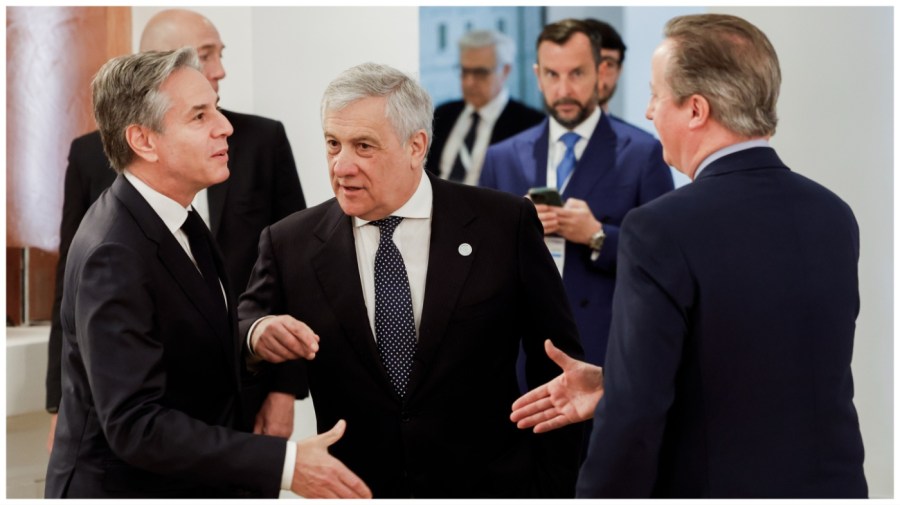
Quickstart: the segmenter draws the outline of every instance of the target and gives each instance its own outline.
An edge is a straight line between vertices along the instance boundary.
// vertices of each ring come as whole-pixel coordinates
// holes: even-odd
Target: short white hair
[[[487,47],[494,47],[497,66],[504,65],[512,65],[515,59],[516,51],[516,47],[512,39],[506,35],[500,32],[491,30],[472,30],[463,35],[460,39],[458,44],[460,53],[466,50]]]

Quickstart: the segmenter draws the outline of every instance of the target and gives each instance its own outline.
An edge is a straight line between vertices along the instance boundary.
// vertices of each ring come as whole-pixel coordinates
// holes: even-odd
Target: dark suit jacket
[[[579,478],[579,497],[866,497],[867,487],[863,471],[863,447],[854,405],[851,361],[855,321],[859,308],[857,269],[859,240],[857,224],[850,208],[826,188],[788,170],[771,148],[755,148],[722,157],[703,170],[695,182],[629,213],[622,227],[618,279],[605,375],[605,394],[596,411],[590,451]]]
[[[208,189],[211,230],[224,254],[226,267],[237,295],[245,287],[256,256],[259,234],[264,227],[295,211],[305,208],[305,202],[288,140],[282,124],[271,119],[222,110],[233,126],[234,134],[228,139],[230,176],[227,180]],[[69,245],[83,217],[91,205],[116,177],[104,153],[99,132],[95,131],[74,140],[71,146],[65,180],[64,206],[60,232],[60,258],[57,270],[56,296],[49,344],[46,406],[53,413],[60,404],[60,358],[62,334],[59,322],[60,303],[63,295],[63,276]],[[266,375],[248,381],[248,403],[259,404],[264,396],[261,391],[271,388],[296,394],[304,388]]]
[[[366,310],[357,264],[351,220],[334,199],[280,221],[262,232],[260,257],[239,306],[242,334],[260,315],[288,314],[308,324],[320,337],[320,350],[307,367],[319,432],[329,429],[341,418],[349,425],[343,438],[330,451],[368,484],[376,497],[484,497],[573,496],[573,477],[577,472],[581,427],[547,436],[517,429],[509,419],[511,405],[518,395],[515,364],[520,342],[524,344],[533,387],[560,373],[543,351],[543,341],[550,337],[558,346],[582,354],[560,279],[542,239],[534,207],[524,199],[432,178],[433,214],[424,305],[418,333],[418,345],[406,400],[402,401],[394,393],[378,353]],[[474,251],[467,257],[457,252],[460,244],[469,243]]]
[[[563,280],[585,350],[587,361],[602,366],[605,358],[616,272],[616,255],[619,239],[619,226],[629,211],[673,189],[671,171],[664,162],[660,143],[646,132],[619,120],[611,120],[603,114],[580,159],[562,197],[573,197],[586,201],[596,219],[602,222],[606,238],[598,258],[591,262],[591,251],[587,245],[566,242]],[[524,196],[530,188],[545,186],[548,157],[549,120],[488,149],[479,185],[505,191]]]
[[[164,223],[132,185],[120,176],[89,210],[71,244],[65,274],[66,287],[61,314],[63,334],[63,393],[53,451],[50,458],[45,492],[47,497],[171,497],[228,496],[238,488],[272,497],[278,495],[286,444],[285,440],[233,431],[239,414],[241,343],[235,332],[237,322],[234,297],[228,296],[228,311],[209,293],[197,269]],[[216,253],[217,270],[225,272],[223,258]]]
[[[434,120],[433,137],[426,166],[426,169],[440,176],[440,165],[445,145],[458,118],[465,108],[465,103],[462,99],[445,103],[435,109]],[[495,123],[490,139],[489,145],[495,144],[539,123],[544,119],[543,113],[539,112],[516,100],[510,99]]]

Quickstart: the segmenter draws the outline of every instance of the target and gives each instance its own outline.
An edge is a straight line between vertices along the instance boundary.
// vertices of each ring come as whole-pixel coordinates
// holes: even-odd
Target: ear
[[[542,84],[542,82],[540,78],[540,71],[539,64],[534,62],[533,67],[533,71],[535,75],[537,84],[540,91],[543,93]]]
[[[690,108],[691,117],[688,126],[691,129],[697,129],[706,125],[710,118],[710,104],[706,98],[695,93],[688,98],[688,104]]]
[[[505,80],[507,78],[511,71],[511,65],[509,64],[504,64],[502,68],[501,74],[503,79]]]
[[[156,149],[156,143],[153,134],[148,127],[132,124],[126,128],[125,136],[128,143],[137,156],[148,162],[155,162],[159,159]]]
[[[411,136],[407,144],[410,150],[410,154],[416,166],[421,166],[427,152],[428,146],[428,138],[426,132],[423,130],[419,130]]]

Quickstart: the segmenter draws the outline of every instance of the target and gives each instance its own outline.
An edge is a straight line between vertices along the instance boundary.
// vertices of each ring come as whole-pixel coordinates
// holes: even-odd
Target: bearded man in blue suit
[[[581,20],[567,19],[546,26],[538,38],[535,71],[550,117],[538,125],[489,148],[482,170],[480,185],[524,196],[533,187],[556,186],[566,202],[563,206],[536,205],[548,242],[563,250],[561,273],[588,362],[603,365],[605,358],[616,269],[619,227],[627,212],[673,189],[672,173],[663,160],[661,144],[649,134],[622,121],[611,121],[598,105],[598,78],[608,70],[601,62],[601,39]],[[573,145],[570,149],[563,138],[572,138]]]

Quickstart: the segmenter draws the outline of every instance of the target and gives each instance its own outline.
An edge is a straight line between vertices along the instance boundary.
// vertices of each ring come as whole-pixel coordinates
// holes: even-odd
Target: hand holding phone
[[[561,197],[557,189],[550,187],[536,187],[530,189],[528,193],[529,198],[536,204],[541,204],[560,207],[563,205]]]

